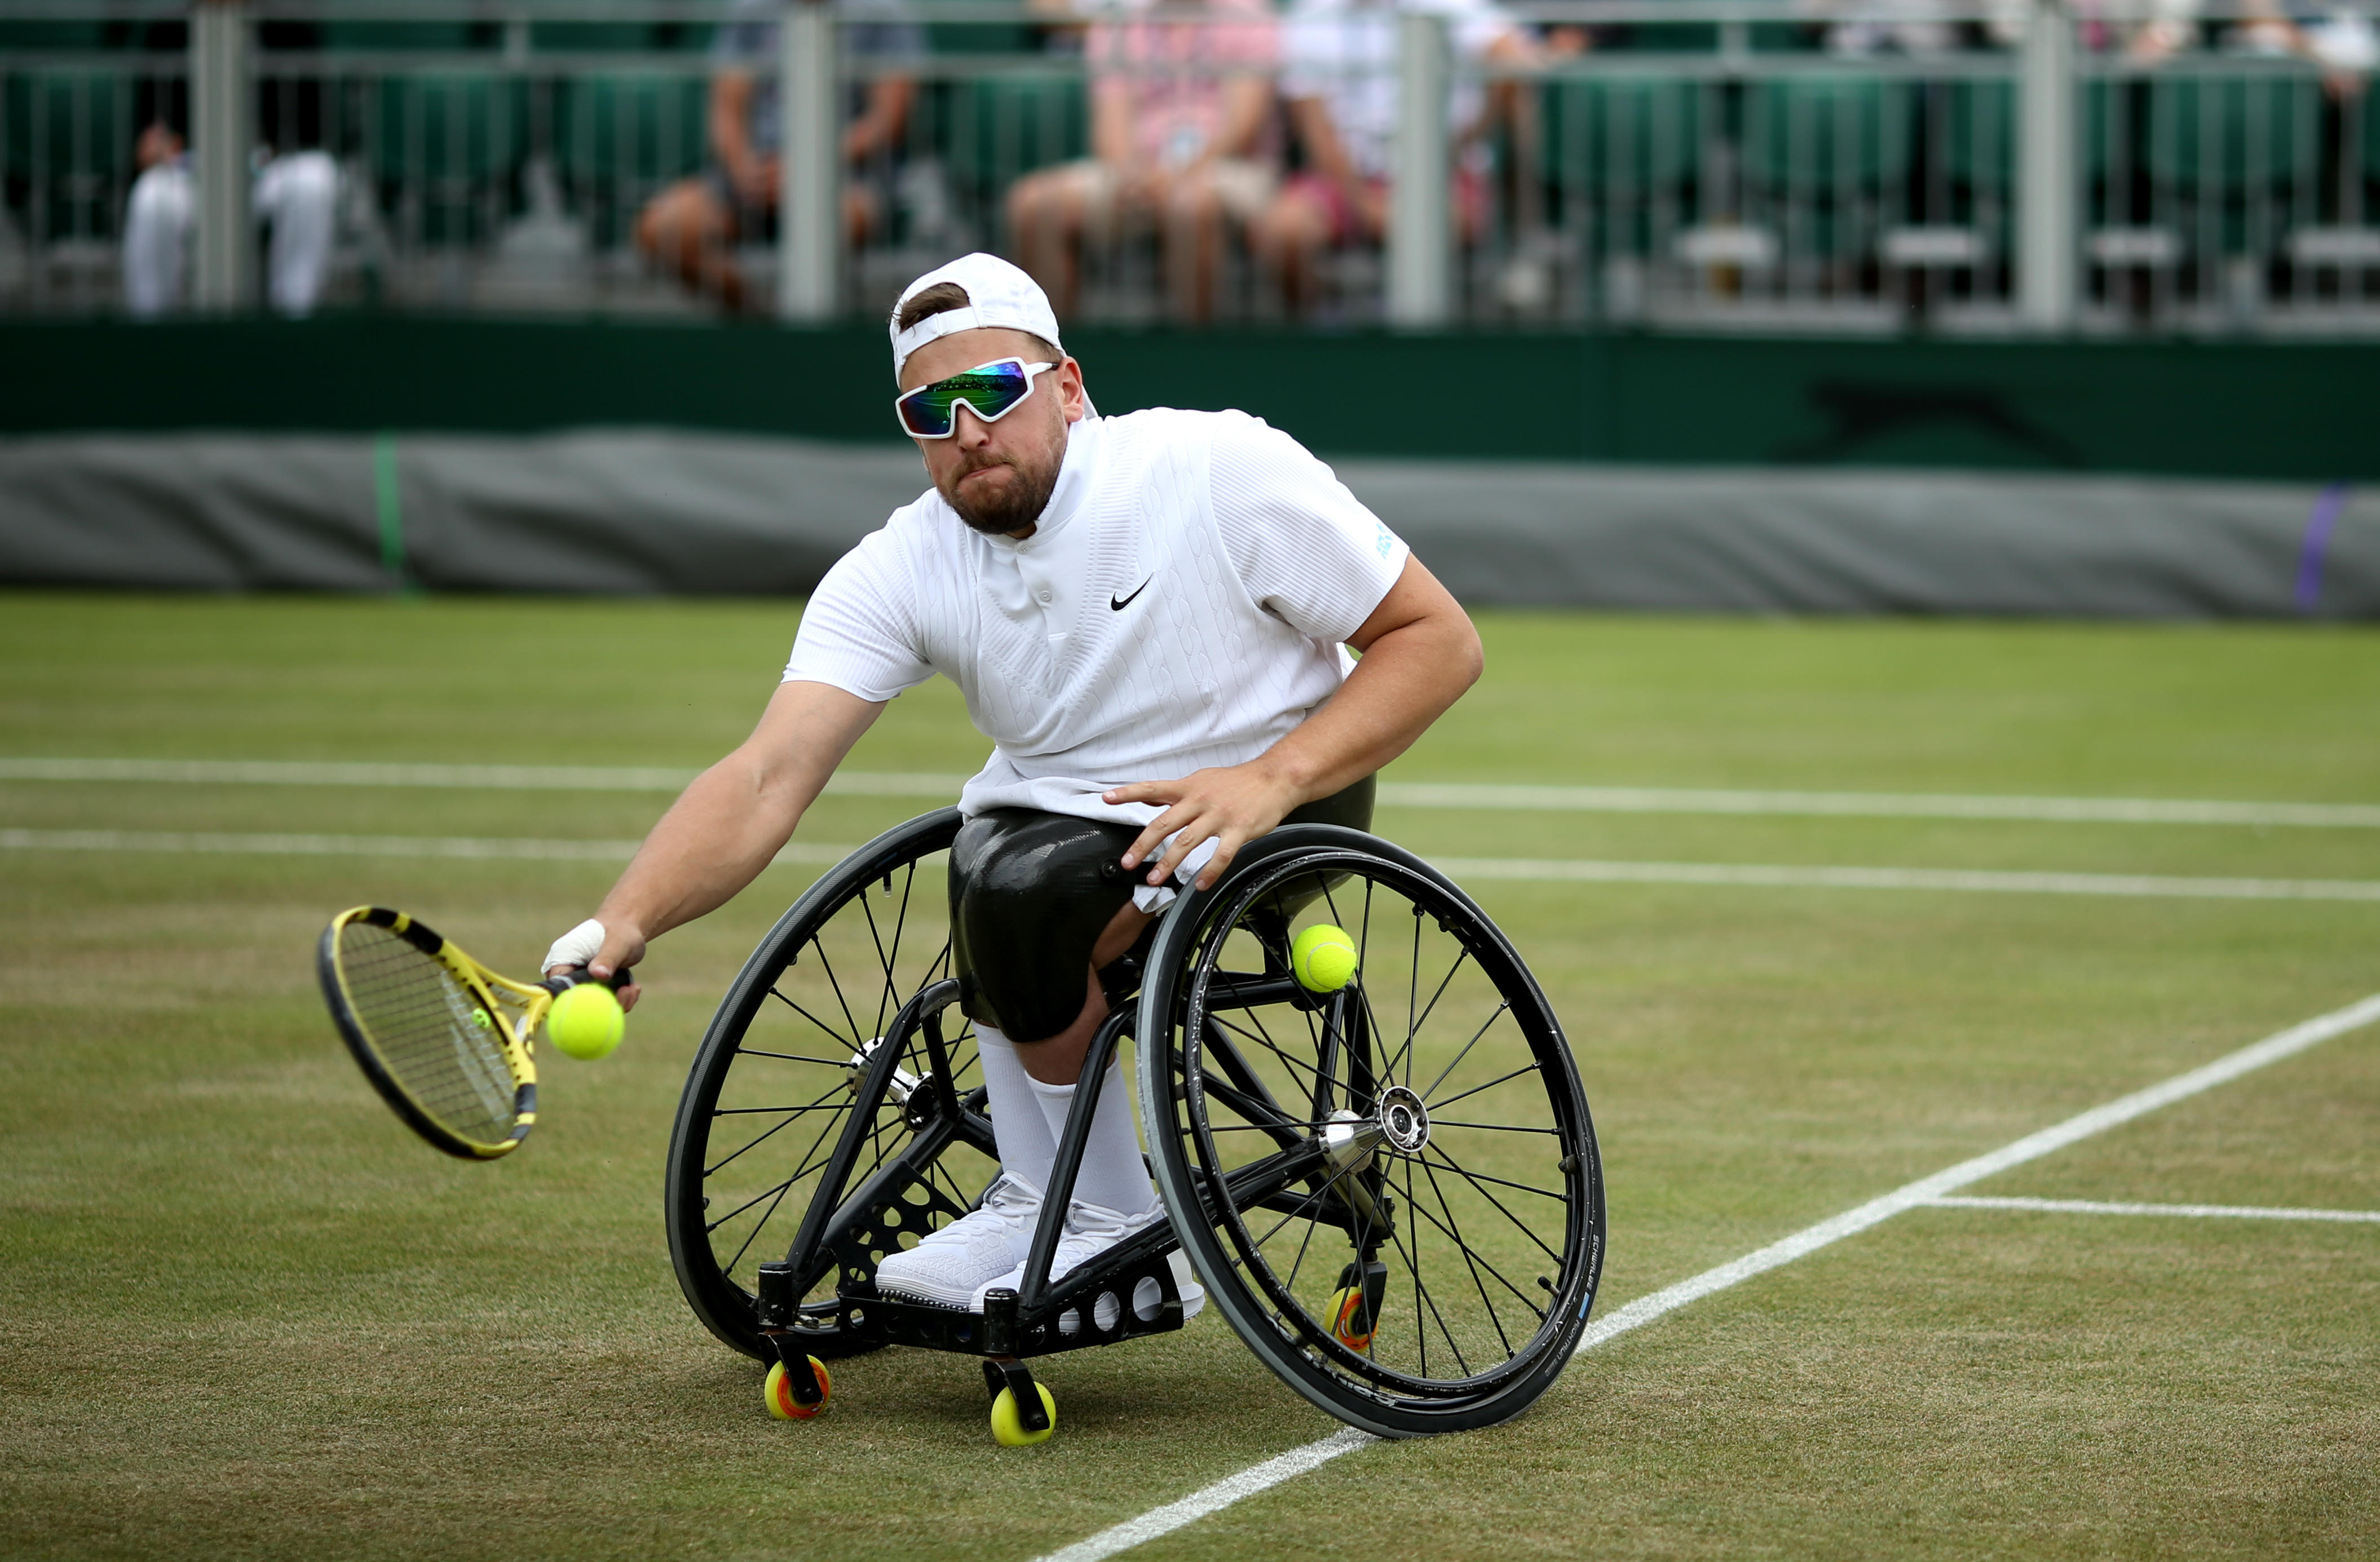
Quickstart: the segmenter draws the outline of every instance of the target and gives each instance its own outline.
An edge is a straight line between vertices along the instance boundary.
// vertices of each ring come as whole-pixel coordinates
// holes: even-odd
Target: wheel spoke
[[[736,1251],[722,1267],[723,1272],[732,1273],[772,1217],[774,1212],[799,1176],[795,1179],[790,1179],[776,1189],[769,1208],[755,1224]]]
[[[1567,1193],[1559,1193],[1484,1173],[1464,1171],[1434,1143],[1426,1148],[1438,1150],[1441,1160],[1449,1169],[1457,1170],[1475,1182],[1488,1182],[1548,1198],[1567,1205],[1570,1201]]]
[[[905,866],[892,938],[892,947],[885,961],[887,978],[887,1000],[892,1001],[900,985],[893,969],[898,960],[917,870],[917,862],[913,858]],[[880,1031],[884,1022],[884,1011],[880,1008]]]
[[[1496,1208],[1542,1251],[1558,1264],[1562,1262],[1560,1255],[1544,1242],[1528,1225],[1514,1215],[1467,1170],[1441,1153],[1440,1157],[1446,1168],[1471,1181],[1484,1199]]]
[[[1451,1334],[1421,1277],[1421,1268],[1417,1251],[1407,1248],[1402,1237],[1392,1231],[1390,1239],[1406,1261],[1413,1277],[1416,1300],[1416,1332],[1420,1346],[1421,1375],[1427,1378],[1425,1309],[1429,1320],[1436,1321],[1463,1376],[1472,1375],[1459,1344]],[[1415,1207],[1409,1168],[1406,1172],[1404,1191],[1407,1207]]]
[[[797,1168],[787,1180],[773,1190],[764,1192],[706,1227],[707,1231],[714,1231],[761,1200],[770,1196],[770,1192],[779,1192],[808,1176],[811,1171],[826,1163],[813,1157],[827,1135],[836,1131],[836,1121],[830,1120],[804,1150],[797,1163]],[[740,1258],[743,1249],[739,1248],[736,1257]],[[765,1224],[768,1216],[763,1216],[761,1224]],[[732,1262],[723,1267],[733,1268]],[[751,1239],[747,1237],[746,1246]]]
[[[1355,1162],[1335,1171],[1307,1195],[1306,1203],[1310,1208],[1320,1208],[1330,1189],[1353,1169]],[[1287,1214],[1260,1238],[1255,1239],[1251,1246],[1259,1249],[1292,1220],[1302,1218],[1314,1219],[1308,1209],[1300,1209]]]
[[[1446,991],[1469,958],[1468,948],[1459,951],[1456,959],[1417,1019],[1409,1030],[1402,1050],[1408,1062],[1406,1083],[1410,1084],[1410,1062],[1416,1047],[1418,1032],[1428,1022]],[[1416,925],[1416,943],[1418,939],[1419,912],[1417,907]]]
[[[1429,1085],[1419,1093],[1427,1101],[1450,1074],[1457,1068],[1486,1034],[1510,1009],[1509,1000],[1501,1000],[1496,1009],[1458,1052],[1456,1056]]]
[[[1455,1217],[1436,1178],[1433,1168],[1425,1161],[1419,1164],[1446,1219],[1442,1227],[1463,1258],[1508,1360],[1514,1352],[1478,1272],[1480,1262],[1454,1226]],[[1415,1205],[1426,1217],[1427,1210]]]
[[[841,1087],[837,1086],[810,1104],[798,1107],[773,1108],[735,1108],[713,1114],[719,1116],[777,1111],[786,1113],[784,1119],[718,1162],[704,1170],[703,1175],[706,1181],[736,1158],[767,1140],[793,1122],[796,1117],[819,1110],[838,1111],[848,1109],[848,1103],[832,1102],[829,1099]]]
[[[850,1067],[851,1059],[847,1058],[842,1059],[772,1051],[764,1049],[738,1047],[737,1051],[739,1055],[795,1061],[839,1069]]]
[[[1306,1086],[1309,1107],[1319,1091],[1323,1077],[1314,1065],[1291,1057],[1271,1041],[1269,1035],[1260,1032],[1254,1035],[1218,1015],[1209,1015],[1210,1021],[1270,1053],[1293,1070],[1303,1070],[1305,1076],[1315,1083]],[[1293,1073],[1293,1081],[1296,1083],[1296,1075]],[[1242,1013],[1254,1013],[1243,1010]]]
[[[1534,1059],[1529,1064],[1439,1102],[1428,1102],[1425,1097],[1426,1105],[1433,1107],[1447,1106],[1478,1094],[1526,1073],[1539,1071],[1539,1065]]]
[[[844,1015],[846,1023],[851,1028],[849,1033],[855,1051],[866,1051],[866,1042],[862,1037],[832,963],[822,942],[814,935],[811,940],[812,947],[817,951],[820,963]]]
[[[1459,1232],[1451,1230],[1435,1217],[1430,1216],[1425,1207],[1416,1211],[1432,1225],[1446,1232],[1450,1240],[1464,1249],[1466,1255],[1472,1257],[1506,1289],[1513,1293],[1523,1305],[1542,1322],[1547,1314],[1485,1257],[1479,1257],[1460,1236]],[[1441,1207],[1446,1209],[1449,1220],[1453,1217],[1441,1192],[1439,1196]],[[1425,1175],[1429,1174],[1429,1168],[1425,1164]]]
[[[1420,944],[1423,912],[1418,903],[1409,903],[1413,925],[1413,944],[1409,967],[1408,1016],[1405,1036],[1398,1053],[1404,1062],[1405,1072],[1399,1082],[1410,1087],[1413,1047],[1413,1039],[1418,1029],[1418,978],[1421,963]],[[1391,1079],[1395,1079],[1396,1059],[1390,1059],[1383,1072]]]
[[[806,1008],[772,986],[769,992],[823,1032],[841,1040],[849,1041],[856,1052],[860,1046],[856,1037],[856,1027],[852,1035],[846,1036],[836,1031],[832,1025],[818,1018]]]

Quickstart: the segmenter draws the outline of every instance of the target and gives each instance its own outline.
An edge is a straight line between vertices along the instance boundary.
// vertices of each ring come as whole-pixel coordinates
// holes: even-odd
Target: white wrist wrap
[[[548,973],[559,966],[584,966],[590,963],[602,948],[605,931],[600,921],[589,919],[577,926],[553,943],[540,969]]]
[[[1132,899],[1135,908],[1144,914],[1152,914],[1166,909],[1178,896],[1172,884],[1151,886],[1143,881],[1135,887]],[[1174,883],[1190,884],[1213,857],[1220,843],[1219,839],[1210,838],[1193,850],[1177,867],[1172,877]],[[1172,837],[1168,837],[1153,854],[1160,857],[1171,846]]]

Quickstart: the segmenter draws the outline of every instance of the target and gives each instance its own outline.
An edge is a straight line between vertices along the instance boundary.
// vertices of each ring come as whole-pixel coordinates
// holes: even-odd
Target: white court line
[[[197,854],[291,855],[353,855],[485,860],[569,860],[625,862],[635,854],[639,841],[556,840],[302,833],[177,832],[99,829],[73,830],[0,829],[0,849],[118,852],[145,854]],[[839,863],[857,848],[849,844],[794,842],[780,850],[776,861],[803,864]]]
[[[2380,1224],[2380,1212],[2284,1207],[2129,1203],[2015,1197],[1943,1197],[1927,1201],[1928,1206],[2109,1216],[2129,1216],[2256,1219]]]
[[[1688,1304],[1798,1259],[1914,1207],[1929,1205],[1958,1189],[2054,1152],[2380,1020],[2380,993],[2301,1023],[2196,1069],[2100,1106],[1988,1153],[1925,1177],[1745,1255],[1639,1299],[1588,1326],[1576,1349],[1584,1352]],[[1040,1560],[1050,1562],[1099,1562],[1295,1475],[1372,1437],[1342,1431],[1215,1483],[1184,1499],[1122,1523]],[[1277,1468],[1282,1471],[1250,1486],[1240,1484]],[[1293,1469],[1286,1461],[1307,1455],[1312,1463]],[[1160,1515],[1184,1515],[1160,1522]]]
[[[1415,808],[1948,818],[2063,822],[2380,829],[2380,805],[2213,800],[1383,781],[1378,799],[1387,805]],[[42,757],[0,757],[0,781],[121,781],[559,791],[678,792],[698,773],[695,769],[663,768]],[[955,799],[965,777],[916,773],[838,772],[827,789],[838,793]]]
[[[2380,901],[2380,880],[2293,879],[1889,867],[1576,860],[1432,857],[1432,864],[1455,879],[1844,889],[2202,899]]]
[[[204,784],[510,790],[678,793],[700,772],[692,768],[539,766],[513,765],[0,757],[0,781],[107,781]],[[923,774],[855,771],[836,773],[827,784],[830,793],[956,799],[965,778]]]
[[[2194,899],[2380,902],[2380,880],[2304,880],[1907,868],[1437,857],[1434,865],[1456,879],[1872,890]],[[30,829],[0,829],[0,849],[107,852],[405,856],[435,858],[626,861],[639,845],[636,841]],[[796,842],[779,852],[779,862],[827,865],[843,860],[852,846]]]
[[[1175,1531],[1233,1503],[1310,1471],[1343,1454],[1378,1440],[1370,1435],[1350,1427],[1238,1472],[1178,1501],[1155,1509],[1048,1556],[1039,1562],[1095,1562]]]
[[[1947,818],[2028,821],[2380,829],[2380,805],[2198,800],[1938,793],[1886,793],[1763,790],[1545,786],[1505,784],[1382,782],[1378,797],[1383,804],[1419,807],[1641,813]]]

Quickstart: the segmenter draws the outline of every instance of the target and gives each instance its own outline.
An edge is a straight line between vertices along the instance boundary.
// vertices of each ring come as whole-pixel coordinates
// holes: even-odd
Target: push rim
[[[1153,1156],[1170,1209],[1203,1212],[1175,1225],[1220,1308],[1256,1351],[1309,1399],[1356,1424],[1393,1435],[1489,1423],[1518,1412],[1559,1373],[1592,1304],[1603,1248],[1602,1189],[1591,1120],[1560,1024],[1524,965],[1477,906],[1424,863],[1375,838],[1329,827],[1293,827],[1260,842],[1216,889],[1178,908],[1159,935],[1139,1018],[1141,1035],[1163,1038],[1171,1066],[1141,1072]],[[1299,927],[1326,920],[1346,928],[1358,951],[1357,975],[1332,998],[1304,994],[1287,976],[1287,943]],[[1354,1308],[1360,1348],[1338,1334],[1351,1281],[1365,1299]]]
[[[748,1355],[764,1356],[753,1303],[759,1263],[784,1259],[810,1205],[857,1185],[907,1144],[912,1132],[903,1096],[933,1071],[921,1031],[911,1031],[890,1091],[866,1107],[874,1120],[845,1189],[823,1189],[827,1163],[856,1102],[857,1065],[909,999],[950,973],[944,855],[961,822],[955,808],[911,820],[871,842],[811,885],[762,940],[728,992],[698,1048],[682,1097],[669,1156],[666,1201],[673,1263],[689,1304],[718,1338]],[[958,1139],[927,1168],[927,1193],[913,1193],[901,1246],[970,1206],[997,1168]],[[802,1299],[806,1348],[825,1357],[870,1347],[840,1336],[833,1299],[835,1265],[823,1261]],[[971,1029],[954,1011],[944,1047],[955,1091],[963,1097],[981,1084]]]

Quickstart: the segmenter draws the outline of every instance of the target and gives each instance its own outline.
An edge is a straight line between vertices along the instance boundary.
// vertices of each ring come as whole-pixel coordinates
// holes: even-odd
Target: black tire
[[[1302,1395],[1349,1423],[1383,1435],[1402,1436],[1492,1425],[1521,1412],[1560,1374],[1586,1322],[1604,1255],[1603,1190],[1594,1130],[1569,1047],[1550,1006],[1511,945],[1470,898],[1418,858],[1370,835],[1329,826],[1295,826],[1253,842],[1213,890],[1187,895],[1166,916],[1150,954],[1137,1017],[1142,1103],[1156,1176],[1177,1233],[1220,1310],[1257,1355]],[[1289,974],[1289,938],[1302,927],[1328,921],[1347,929],[1359,953],[1356,975],[1335,995],[1308,995]],[[1333,1330],[1342,1307],[1362,1347]]]
[[[962,821],[953,808],[915,818],[868,843],[812,884],[762,939],[724,998],[696,1055],[680,1104],[668,1157],[665,1212],[673,1265],[688,1304],[715,1337],[746,1354],[768,1360],[754,1317],[759,1265],[784,1259],[813,1202],[837,1201],[911,1145],[918,1122],[892,1093],[860,1089],[852,1057],[884,1033],[902,1006],[950,973],[944,855]],[[970,1207],[996,1169],[979,1096],[956,1115],[962,1130],[922,1167],[922,1177],[880,1217],[901,1229],[859,1234],[861,1245],[905,1245]],[[843,1329],[832,1302],[838,1265],[832,1234],[815,1271],[798,1290],[808,1350],[824,1358],[853,1354],[880,1342]],[[980,1087],[971,1027],[952,1009],[945,1055],[956,1098]],[[824,1187],[830,1156],[855,1109],[873,1119],[856,1162],[834,1188]],[[910,1032],[897,1069],[913,1080],[934,1073],[922,1028]]]

